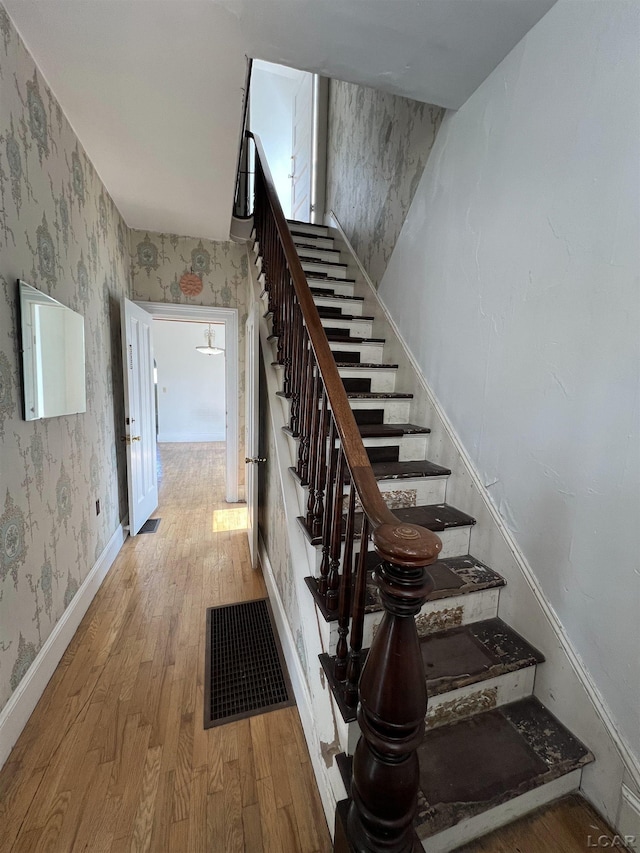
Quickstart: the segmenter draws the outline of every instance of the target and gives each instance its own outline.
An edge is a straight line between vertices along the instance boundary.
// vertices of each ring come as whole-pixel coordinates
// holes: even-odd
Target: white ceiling
[[[3,0],[8,11],[128,224],[135,228],[228,240],[240,127],[246,55],[374,87],[448,107],[458,108],[556,0],[46,0]]]

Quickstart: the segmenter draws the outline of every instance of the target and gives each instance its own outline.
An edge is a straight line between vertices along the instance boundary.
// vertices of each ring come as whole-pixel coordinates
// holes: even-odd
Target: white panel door
[[[255,302],[250,309],[246,323],[245,402],[246,407],[245,428],[246,476],[247,528],[251,561],[253,569],[257,567],[258,555],[258,470],[257,466],[262,460],[259,456],[259,319],[260,303]]]
[[[291,178],[292,182],[292,199],[291,210],[293,219],[305,222],[311,222],[312,143],[313,85],[313,75],[309,73],[304,73],[294,97],[293,119],[292,160]]]
[[[128,483],[129,517],[129,534],[134,537],[158,505],[158,491],[156,453],[156,433],[153,344],[151,327],[152,315],[128,300],[123,298],[121,315],[122,321],[123,364],[125,397],[125,433]]]

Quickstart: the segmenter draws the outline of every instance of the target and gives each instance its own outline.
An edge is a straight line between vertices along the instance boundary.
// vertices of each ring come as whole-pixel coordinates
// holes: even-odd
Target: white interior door
[[[245,431],[246,465],[245,482],[247,509],[247,529],[252,567],[256,569],[258,557],[258,465],[262,460],[259,456],[259,319],[260,303],[255,302],[249,311],[246,326],[245,398],[246,402]]]
[[[293,219],[306,222],[311,221],[312,144],[313,86],[313,75],[309,73],[304,73],[294,96],[293,115],[292,164],[291,172],[292,190],[292,202],[291,207]]]
[[[128,483],[129,517],[129,534],[134,537],[158,505],[158,491],[156,457],[156,437],[152,331],[152,315],[128,300],[122,299],[122,332],[125,399],[125,433]]]

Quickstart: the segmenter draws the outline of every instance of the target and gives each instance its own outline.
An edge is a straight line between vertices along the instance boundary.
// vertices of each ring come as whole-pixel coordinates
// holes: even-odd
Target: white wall
[[[640,363],[638,167],[639,111],[639,8],[636,3],[560,0],[457,113],[446,115],[379,291],[472,458],[497,507],[512,531],[628,743],[638,756],[640,724],[640,620],[639,367]]]
[[[259,61],[254,61],[251,83],[250,116],[250,129],[260,136],[285,216],[289,217],[291,209],[291,181],[288,176],[291,171],[293,112],[294,95],[305,72]]]
[[[206,345],[204,334],[208,326],[202,323],[153,320],[154,350],[158,373],[158,438],[159,442],[216,441],[225,441],[225,355],[204,355],[196,351],[196,346]],[[215,334],[215,345],[224,348],[224,324],[211,324]]]

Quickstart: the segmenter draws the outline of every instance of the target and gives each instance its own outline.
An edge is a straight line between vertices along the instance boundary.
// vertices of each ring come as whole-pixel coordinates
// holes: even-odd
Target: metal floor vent
[[[160,523],[161,519],[159,518],[150,518],[144,523],[138,532],[141,534],[144,533],[152,533],[156,532]]]
[[[274,629],[270,605],[267,598],[231,605],[207,609],[207,641],[206,646],[204,727],[208,728],[295,704],[280,644]]]

